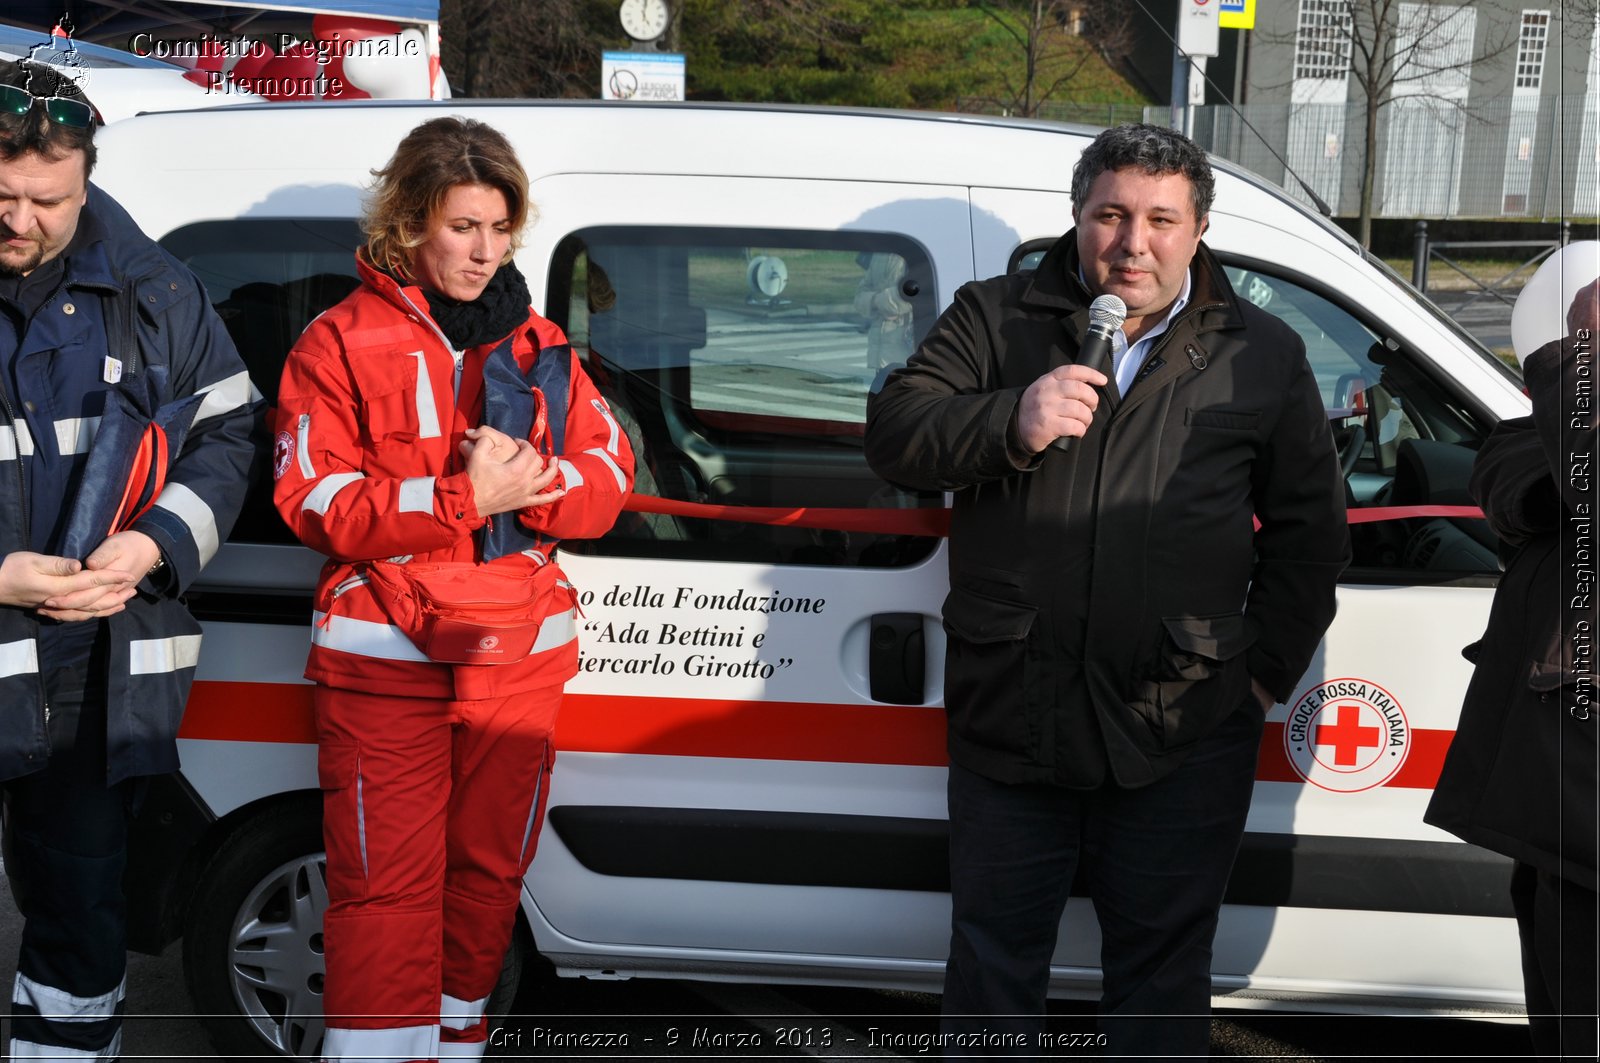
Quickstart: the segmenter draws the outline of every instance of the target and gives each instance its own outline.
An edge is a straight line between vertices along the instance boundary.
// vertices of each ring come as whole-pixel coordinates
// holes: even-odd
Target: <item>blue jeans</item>
[[[1075,873],[1088,888],[1102,933],[1101,1029],[1107,1036],[1107,1054],[1140,1056],[1207,1055],[1209,1045],[1212,943],[1225,888],[1241,840],[1252,792],[1263,718],[1252,698],[1194,746],[1182,764],[1150,786],[1127,790],[1110,783],[1086,792],[1047,785],[1005,785],[952,764],[948,787],[953,916],[941,1022],[942,1033],[1006,1032],[1024,1035],[1016,1054],[1033,1055],[1044,1021],[1051,955]],[[975,1049],[973,1055],[998,1054],[993,1046]],[[946,1045],[946,1055],[965,1054]]]

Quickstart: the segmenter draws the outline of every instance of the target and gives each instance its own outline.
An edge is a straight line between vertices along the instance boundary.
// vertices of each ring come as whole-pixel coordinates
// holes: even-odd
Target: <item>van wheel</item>
[[[231,1057],[258,1057],[266,1051],[297,1058],[317,1058],[323,1038],[323,985],[322,922],[327,903],[320,817],[314,803],[287,808],[281,806],[244,823],[228,837],[207,868],[195,892],[184,943],[184,968],[190,994],[201,1022],[220,1054]]]
[[[183,945],[185,977],[197,1014],[220,1055],[232,1058],[261,1058],[265,1052],[301,1059],[319,1059],[323,1038],[323,917],[328,903],[319,800],[272,808],[234,829],[213,857],[196,889]],[[526,962],[537,955],[520,913],[498,982],[486,1006],[491,1016],[510,1012]]]

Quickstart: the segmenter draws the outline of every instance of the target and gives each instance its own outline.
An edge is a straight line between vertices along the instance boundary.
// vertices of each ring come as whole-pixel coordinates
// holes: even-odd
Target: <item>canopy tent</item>
[[[247,3],[235,0],[11,0],[10,21],[46,35],[62,20],[69,26],[72,40],[165,59],[189,70],[186,78],[214,93],[241,88],[269,99],[443,98],[450,94],[439,61],[438,0],[346,0],[342,3],[300,2]]]
[[[299,3],[286,0],[270,3],[250,3],[237,0],[110,0],[9,0],[5,17],[6,22],[48,32],[65,13],[72,21],[76,39],[127,49],[129,40],[137,33],[159,31],[173,36],[222,35],[292,32],[294,28],[308,26],[311,15],[329,15],[379,19],[415,25],[438,26],[439,0],[347,0],[341,3]]]

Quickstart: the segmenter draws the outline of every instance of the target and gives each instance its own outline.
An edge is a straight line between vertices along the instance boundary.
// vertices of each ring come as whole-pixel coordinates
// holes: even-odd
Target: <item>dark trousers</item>
[[[1597,905],[1600,901],[1595,892],[1519,861],[1513,867],[1511,894],[1520,936],[1526,1003],[1535,1054],[1544,1057],[1596,1057],[1600,991],[1597,987]]]
[[[1260,711],[1244,706],[1196,745],[1180,767],[1148,787],[1127,790],[1110,784],[1085,792],[1046,785],[1003,785],[952,764],[949,777],[950,853],[953,910],[951,949],[946,974],[941,1031],[948,1035],[984,1031],[1022,1035],[1014,1054],[1037,1052],[1057,931],[1075,873],[1083,871],[1101,930],[1103,982],[1100,1016],[1108,1054],[1158,1057],[1209,1053],[1212,942],[1223,894],[1240,843],[1252,793],[1262,722]],[[982,1055],[1006,1051],[992,1045],[965,1052],[946,1044],[946,1055]]]
[[[135,784],[131,780],[109,788],[106,784],[106,694],[100,682],[86,683],[84,669],[65,669],[45,673],[50,713],[51,756],[42,771],[4,783],[7,876],[24,921],[12,1008],[12,1058],[51,1058],[51,1049],[71,1049],[75,1058],[114,1059],[119,1052],[126,958],[125,907],[122,885],[128,825]],[[103,668],[88,669],[98,677]]]

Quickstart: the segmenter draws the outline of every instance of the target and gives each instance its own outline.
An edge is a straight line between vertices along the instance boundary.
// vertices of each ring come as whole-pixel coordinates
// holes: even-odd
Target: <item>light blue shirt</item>
[[[1186,306],[1191,296],[1191,277],[1186,269],[1180,292],[1166,316],[1139,340],[1130,345],[1124,332],[1119,329],[1111,337],[1112,342],[1113,376],[1116,381],[1119,395],[1126,395],[1157,340]],[[1085,280],[1080,266],[1079,278]]]

